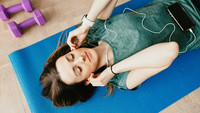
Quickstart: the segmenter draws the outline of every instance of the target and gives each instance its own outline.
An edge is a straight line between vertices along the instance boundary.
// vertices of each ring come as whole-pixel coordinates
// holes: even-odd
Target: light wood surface
[[[19,49],[21,49],[33,44],[50,36],[59,32],[80,22],[80,20],[84,14],[88,13],[93,0],[32,0],[32,2],[34,9],[40,9],[44,15],[46,19],[47,23],[42,26],[34,25],[31,27],[24,30],[24,34],[19,38],[15,38],[10,32],[7,27],[7,23],[13,21],[19,23],[27,19],[32,17],[32,14],[24,11],[19,12],[11,15],[11,19],[7,21],[0,21],[0,113],[30,113],[30,111],[22,91],[8,57],[9,54]],[[160,112],[162,113],[200,113],[200,87],[194,91],[181,99],[167,108]],[[20,3],[20,0],[0,0],[0,4],[2,4],[6,7]],[[127,2],[129,0],[119,0],[117,5]]]

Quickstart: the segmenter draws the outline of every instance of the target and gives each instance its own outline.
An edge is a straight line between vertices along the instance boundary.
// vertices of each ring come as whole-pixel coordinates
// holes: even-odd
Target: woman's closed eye
[[[77,76],[80,76],[82,72],[82,68],[78,66],[75,66],[74,70]]]
[[[74,55],[72,54],[70,54],[71,58],[70,56],[71,61],[74,60]]]
[[[80,66],[76,66],[77,72],[80,74],[82,72],[82,68]],[[70,61],[73,61],[74,59],[74,54],[70,54]]]
[[[82,68],[79,66],[77,66],[78,72],[82,72]]]

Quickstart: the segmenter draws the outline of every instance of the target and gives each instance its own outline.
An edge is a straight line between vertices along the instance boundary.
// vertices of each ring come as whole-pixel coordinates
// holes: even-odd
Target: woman
[[[194,4],[189,0],[172,0],[154,1],[142,9],[136,11],[148,15],[144,21],[144,28],[141,23],[144,16],[131,12],[122,14],[109,18],[110,15],[117,1],[114,0],[109,2],[101,8],[103,11],[99,11],[97,15],[100,14],[94,25],[92,26],[91,22],[87,20],[77,29],[71,32],[68,40],[68,44],[65,44],[58,48],[50,57],[46,63],[42,74],[40,78],[41,84],[44,85],[43,91],[43,95],[51,100],[55,106],[68,106],[73,105],[79,101],[84,102],[91,97],[95,90],[94,86],[104,86],[108,83],[108,91],[111,93],[114,89],[113,85],[121,89],[137,89],[140,84],[150,77],[167,68],[180,53],[186,50],[192,50],[200,48],[200,32],[197,31],[200,29],[200,12]],[[166,7],[178,1],[181,4],[189,14],[196,24],[195,28],[193,30],[197,39],[194,40],[192,35],[188,32],[182,32],[178,27],[175,22],[170,16],[166,10]],[[154,31],[160,31],[168,22],[173,24],[168,26],[160,33],[152,33],[145,28],[150,28]],[[86,48],[87,42],[82,45],[81,44],[85,38],[85,35],[88,43],[97,46],[92,48]],[[81,48],[77,49],[73,43],[75,38],[78,38],[78,42],[76,46]],[[90,12],[86,18],[91,19]],[[171,37],[173,41],[169,42],[169,37]],[[73,51],[69,51],[71,47]]]

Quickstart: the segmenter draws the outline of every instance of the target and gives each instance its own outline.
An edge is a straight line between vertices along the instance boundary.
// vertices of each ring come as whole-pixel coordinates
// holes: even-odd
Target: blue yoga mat
[[[58,108],[53,106],[50,100],[49,100],[41,96],[42,88],[39,82],[39,78],[42,71],[44,65],[46,61],[50,55],[56,48],[58,40],[61,34],[61,32],[58,33],[48,38],[30,46],[20,50],[16,51],[9,55],[10,60],[26,99],[30,109],[32,113],[151,113],[155,113],[160,111],[180,99],[200,86],[200,68],[200,49],[193,51],[187,53],[177,58],[169,68],[152,77],[143,83],[139,89],[135,91],[124,90],[117,89],[113,96],[105,97],[104,96],[107,87],[99,87],[92,98],[85,103],[79,103],[73,106],[69,107]],[[126,6],[134,9],[142,7],[152,0],[134,0],[126,3],[117,7],[114,11],[112,15],[120,14]],[[71,31],[77,27],[74,26],[66,30]]]

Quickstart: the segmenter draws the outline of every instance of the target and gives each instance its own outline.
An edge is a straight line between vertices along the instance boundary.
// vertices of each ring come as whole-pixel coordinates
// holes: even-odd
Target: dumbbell
[[[38,10],[33,11],[33,17],[26,20],[19,24],[17,24],[17,23],[13,21],[9,23],[8,22],[8,27],[9,29],[15,37],[18,37],[22,35],[22,29],[24,29],[36,23],[39,25],[42,25],[46,22],[44,17],[40,10],[36,9]]]
[[[24,10],[27,12],[31,12],[33,10],[30,0],[21,0],[21,3],[10,7],[6,8],[2,5],[0,3],[0,19],[4,21],[9,19],[8,13],[9,14],[11,14],[19,11]]]

